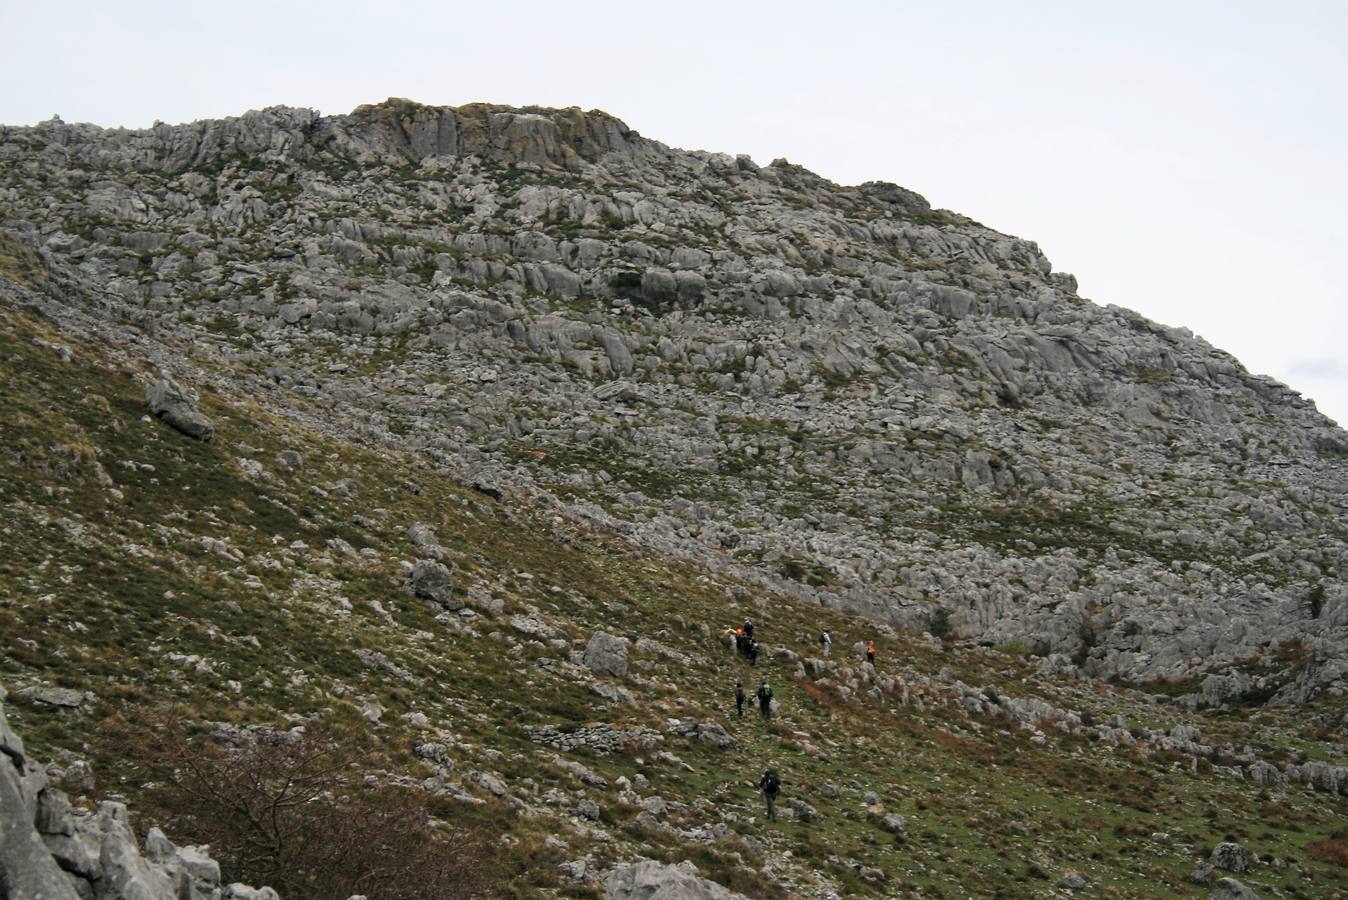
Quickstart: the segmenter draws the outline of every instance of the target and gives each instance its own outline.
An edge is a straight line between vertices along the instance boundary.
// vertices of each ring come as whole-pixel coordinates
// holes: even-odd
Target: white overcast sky
[[[476,101],[605,109],[643,133],[673,146],[750,154],[761,164],[781,155],[839,183],[891,180],[999,230],[1038,241],[1057,269],[1076,273],[1083,296],[1132,308],[1165,324],[1187,326],[1252,369],[1293,385],[1339,423],[1348,419],[1348,2],[1149,2],[792,2],[500,2],[362,3],[0,2],[0,123],[31,124],[59,113],[65,120],[134,127],[228,115],[279,103],[337,113],[394,95],[451,106]]]

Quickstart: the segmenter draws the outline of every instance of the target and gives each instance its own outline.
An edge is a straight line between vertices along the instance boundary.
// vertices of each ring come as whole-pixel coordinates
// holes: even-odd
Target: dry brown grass
[[[1330,838],[1310,844],[1307,848],[1307,852],[1310,857],[1319,861],[1342,867],[1348,867],[1348,837],[1337,835]]]

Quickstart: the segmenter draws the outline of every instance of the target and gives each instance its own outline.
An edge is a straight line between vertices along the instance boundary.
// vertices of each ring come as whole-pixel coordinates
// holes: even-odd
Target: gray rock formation
[[[648,860],[617,866],[605,876],[603,883],[607,900],[743,900],[743,896],[700,876],[695,865],[686,860],[676,865],[667,865]]]
[[[1239,880],[1233,878],[1223,877],[1216,882],[1210,895],[1211,900],[1258,900],[1258,895]]]
[[[275,892],[267,888],[257,890],[241,885],[222,886],[219,866],[202,847],[176,847],[160,830],[151,827],[142,853],[132,832],[126,807],[119,802],[102,802],[95,813],[72,808],[64,794],[47,783],[45,772],[26,754],[21,739],[9,727],[4,712],[5,690],[0,687],[0,896],[17,900],[80,900],[95,897],[110,900],[278,900]]]
[[[593,672],[621,677],[626,674],[628,662],[628,643],[627,639],[601,632],[594,632],[586,646],[583,659],[584,665]]]
[[[465,604],[463,600],[455,596],[453,576],[449,568],[442,563],[429,559],[420,559],[415,562],[410,580],[413,593],[438,607],[453,611],[462,608]]]
[[[1242,845],[1232,842],[1217,844],[1210,855],[1209,862],[1213,867],[1239,873],[1245,872],[1249,866],[1247,853]]]
[[[211,420],[197,409],[197,398],[166,375],[146,389],[146,399],[151,412],[175,429],[188,436],[203,441],[210,441],[214,434],[214,426]]]
[[[1348,436],[1301,398],[1186,331],[1083,299],[1033,242],[996,232],[890,183],[839,186],[782,160],[760,167],[745,157],[670,149],[601,112],[488,106],[431,107],[396,99],[337,116],[277,107],[230,119],[131,131],[61,123],[0,128],[0,157],[17,176],[0,184],[4,233],[47,267],[46,303],[193,339],[198,351],[331,413],[323,427],[417,450],[490,497],[536,496],[574,519],[807,599],[887,623],[998,644],[1019,640],[1063,674],[1193,683],[1192,704],[1296,702],[1343,687],[1348,676]],[[189,433],[210,434],[165,385]]]

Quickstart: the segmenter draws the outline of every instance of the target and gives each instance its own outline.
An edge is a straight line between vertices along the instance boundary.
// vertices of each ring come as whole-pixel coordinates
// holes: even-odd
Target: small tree
[[[932,613],[928,630],[935,637],[943,641],[947,639],[951,632],[950,615],[949,610],[943,607],[937,607]]]
[[[226,740],[208,733],[193,733],[179,720],[168,718],[151,731],[141,730],[127,734],[135,757],[158,785],[149,798],[176,839],[210,844],[228,879],[275,887],[282,896],[342,900],[356,893],[401,900],[490,896],[490,844],[486,835],[475,833],[444,835],[431,825],[426,793],[416,789],[366,786],[361,771],[359,742],[322,729],[306,733],[262,731]]]

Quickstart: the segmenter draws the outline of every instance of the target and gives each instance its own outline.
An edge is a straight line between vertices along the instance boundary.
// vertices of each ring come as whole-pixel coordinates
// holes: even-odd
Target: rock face
[[[588,642],[583,656],[584,665],[594,672],[621,677],[626,674],[628,661],[628,643],[626,639],[597,631]]]
[[[743,900],[743,895],[731,891],[716,883],[700,877],[694,864],[686,860],[676,865],[662,864],[649,860],[615,867],[606,877],[603,883],[607,900],[738,900]]]
[[[195,397],[185,390],[175,381],[167,377],[162,377],[146,390],[146,398],[151,412],[175,429],[190,437],[203,441],[210,441],[214,434],[214,426],[211,420],[197,409]]]
[[[783,160],[761,167],[746,157],[670,149],[601,112],[471,105],[455,109],[391,100],[337,116],[277,107],[229,119],[133,131],[51,122],[30,128],[0,127],[0,157],[17,176],[0,185],[6,236],[51,273],[42,288],[52,304],[186,336],[242,372],[330,410],[333,426],[420,451],[490,497],[531,496],[651,547],[877,621],[996,644],[1018,641],[1065,672],[1130,681],[1192,682],[1192,704],[1300,701],[1343,686],[1348,672],[1348,436],[1300,397],[1187,332],[1083,299],[1031,241],[998,233],[890,183],[839,186]],[[167,380],[154,388],[156,414],[197,438],[211,428]]]
[[[147,836],[144,854],[139,850],[124,804],[104,801],[96,813],[73,809],[63,793],[49,785],[43,770],[26,754],[21,740],[9,727],[4,714],[5,689],[0,688],[0,895],[17,900],[77,900],[90,897],[131,900],[278,900],[275,892],[267,888],[255,890],[242,885],[221,886],[220,868],[201,847],[177,847],[154,827]]]

